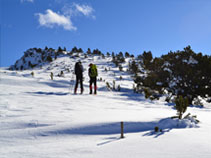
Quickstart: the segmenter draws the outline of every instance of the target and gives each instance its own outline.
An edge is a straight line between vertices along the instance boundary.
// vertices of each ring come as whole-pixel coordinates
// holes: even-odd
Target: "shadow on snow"
[[[70,81],[62,80],[58,80],[56,81],[54,80],[50,82],[41,82],[39,83],[44,84],[54,88],[68,88],[66,87],[71,86],[71,82]]]
[[[146,132],[143,136],[154,136],[155,138],[164,134],[167,132],[169,132],[173,129],[185,128],[189,128],[198,127],[195,122],[193,122],[190,120],[183,120],[167,118],[165,118],[158,121],[144,122],[124,122],[124,132],[125,134],[129,133]],[[45,131],[43,136],[54,135],[61,135],[65,134],[70,135],[103,135],[120,134],[120,122],[116,122],[114,123],[105,123],[99,124],[87,125],[75,128],[71,128],[55,129],[49,131]],[[155,127],[160,127],[158,128],[163,130],[162,131],[156,132],[154,132]]]
[[[71,93],[67,92],[47,92],[40,91],[36,92],[26,92],[30,94],[43,95],[54,95],[61,96],[68,95]]]

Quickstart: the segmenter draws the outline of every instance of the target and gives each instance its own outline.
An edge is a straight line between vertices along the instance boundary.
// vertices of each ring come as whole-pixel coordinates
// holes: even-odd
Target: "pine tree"
[[[175,103],[176,104],[175,107],[176,108],[179,119],[182,119],[182,115],[186,112],[188,105],[189,107],[188,99],[186,98],[182,98],[184,97],[180,96],[176,98]]]
[[[125,56],[126,58],[130,57],[130,54],[127,52],[125,52]]]
[[[64,51],[62,49],[59,45],[58,50],[58,52],[61,53]]]
[[[150,69],[152,59],[153,59],[151,51],[147,52],[145,50],[142,56],[143,56],[143,67],[148,70]]]
[[[88,47],[87,54],[91,54],[91,49],[89,48]]]

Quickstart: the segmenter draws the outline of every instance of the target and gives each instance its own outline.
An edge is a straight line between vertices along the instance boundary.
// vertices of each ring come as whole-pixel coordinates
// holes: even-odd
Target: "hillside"
[[[28,49],[20,59],[18,59],[14,65],[10,66],[9,70],[23,70],[42,69],[43,66],[47,65],[47,69],[49,70],[62,64],[63,66],[59,72],[55,72],[61,77],[64,73],[72,71],[74,65],[69,64],[81,59],[89,59],[84,62],[103,59],[103,60],[107,61],[107,65],[101,66],[106,72],[111,69],[111,65],[117,68],[114,72],[115,76],[115,71],[120,70],[123,74],[128,73],[134,81],[133,88],[134,92],[144,94],[146,98],[150,98],[151,100],[158,99],[165,94],[166,98],[166,101],[170,103],[173,102],[181,96],[185,99],[187,99],[189,105],[203,106],[203,100],[210,103],[211,101],[211,73],[208,72],[211,70],[211,56],[206,55],[202,55],[202,53],[195,53],[189,45],[183,50],[174,52],[170,51],[168,54],[153,58],[152,53],[144,51],[143,53],[135,57],[127,52],[124,53],[120,52],[116,54],[113,51],[111,55],[108,51],[106,55],[96,48],[92,52],[89,48],[85,53],[81,48],[74,47],[71,51],[67,51],[65,47],[63,50],[60,46],[57,50],[46,47],[45,49],[35,48]],[[114,81],[106,85],[112,89],[112,84],[115,85],[113,89],[120,88]],[[64,61],[60,62],[59,58],[66,58],[68,63]],[[102,77],[99,77],[100,80],[106,82]],[[121,81],[122,77],[120,74],[119,78]]]
[[[183,120],[175,119],[170,119],[177,114],[173,103],[167,103],[164,96],[157,100],[146,99],[143,94],[134,93],[133,88],[134,83],[131,73],[127,72],[128,64],[132,57],[125,58],[126,62],[122,64],[123,72],[118,69],[112,61],[112,57],[104,57],[98,54],[86,55],[83,53],[72,53],[71,55],[64,51],[55,58],[54,54],[49,53],[34,53],[25,56],[16,62],[16,64],[9,69],[18,69],[11,71],[6,68],[0,68],[0,149],[1,157],[6,158],[8,157],[13,158],[19,157],[26,158],[30,157],[43,158],[88,157],[92,158],[107,157],[121,157],[126,158],[131,157],[166,158],[189,158],[196,157],[207,158],[211,156],[210,146],[211,139],[210,135],[211,127],[210,120],[211,104],[203,100],[204,108],[193,106],[188,108],[185,114],[197,115],[198,122],[192,117]],[[80,60],[85,68],[84,75],[84,84],[85,90],[83,95],[73,95],[73,89],[75,76],[73,74],[73,68],[76,61]],[[87,70],[90,63],[96,63],[99,72],[98,81],[98,95],[89,95],[89,79]],[[124,122],[125,139],[120,139],[120,122]],[[115,82],[115,89],[107,89],[107,82],[113,87]],[[52,61],[47,61],[47,56],[51,56]],[[51,72],[55,75],[52,81],[50,75]],[[159,127],[159,132],[154,131],[155,127]],[[116,90],[120,84],[120,91]],[[26,53],[31,53],[32,49]]]

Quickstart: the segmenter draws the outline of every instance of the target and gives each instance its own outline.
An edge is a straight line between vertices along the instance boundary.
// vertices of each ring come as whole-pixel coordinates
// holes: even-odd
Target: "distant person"
[[[76,82],[74,92],[75,95],[77,92],[78,85],[80,82],[81,94],[82,94],[84,90],[83,87],[83,67],[81,61],[79,60],[80,61],[76,62],[74,71],[76,76]]]
[[[94,94],[97,94],[97,78],[98,74],[97,67],[95,64],[90,63],[89,67],[90,67],[88,71],[88,74],[90,78],[90,94],[92,94],[92,84],[94,84]]]

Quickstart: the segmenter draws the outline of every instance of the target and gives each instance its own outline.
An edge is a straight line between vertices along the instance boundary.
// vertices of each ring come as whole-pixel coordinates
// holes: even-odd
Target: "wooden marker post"
[[[122,121],[121,123],[121,137],[119,138],[124,138],[124,125]]]

